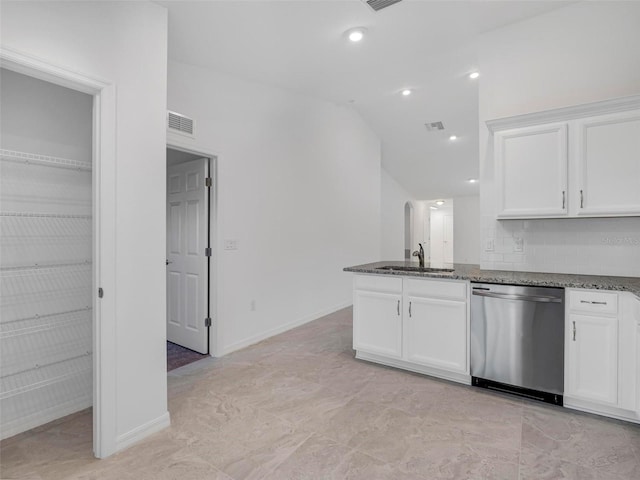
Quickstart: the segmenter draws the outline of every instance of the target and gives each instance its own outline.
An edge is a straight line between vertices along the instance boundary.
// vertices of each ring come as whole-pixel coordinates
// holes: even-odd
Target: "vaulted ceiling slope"
[[[478,186],[466,183],[466,179],[478,176],[478,117],[477,80],[470,80],[467,74],[478,68],[474,40],[481,33],[561,7],[571,2],[549,1],[420,1],[404,0],[376,13],[361,0],[227,1],[174,1],[157,2],[169,8],[169,57],[173,60],[280,87],[348,106],[357,110],[380,137],[383,145],[383,167],[417,199],[476,194]],[[359,43],[349,42],[344,34],[348,29],[359,26],[367,28],[365,38]],[[442,120],[446,130],[428,133],[424,123]],[[405,97],[399,93],[407,87],[413,93]],[[459,137],[454,141],[448,140],[451,134]]]

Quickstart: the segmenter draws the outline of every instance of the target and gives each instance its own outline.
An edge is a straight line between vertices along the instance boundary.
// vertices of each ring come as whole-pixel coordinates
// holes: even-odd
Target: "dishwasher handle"
[[[527,301],[541,303],[562,303],[562,299],[557,297],[545,296],[526,295],[516,294],[498,293],[474,288],[472,294],[478,296],[482,296],[502,299],[513,300]]]

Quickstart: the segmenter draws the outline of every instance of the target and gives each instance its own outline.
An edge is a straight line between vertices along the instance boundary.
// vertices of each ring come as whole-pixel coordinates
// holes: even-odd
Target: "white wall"
[[[640,63],[637,58],[640,41],[640,2],[580,2],[489,33],[481,39],[479,51],[479,102],[480,136],[482,268],[527,271],[540,271],[639,276],[640,270],[640,218],[508,221],[496,221],[492,141],[485,124],[485,120],[640,93]],[[524,254],[513,253],[513,236],[524,238]],[[494,239],[495,252],[483,251],[486,239]]]
[[[381,171],[381,185],[380,189],[381,213],[380,221],[381,241],[380,257],[375,260],[390,261],[404,261],[404,208],[407,201],[413,201],[409,193],[392,177],[383,169]],[[414,210],[414,219],[422,213]],[[414,235],[415,237],[416,231],[414,226]]]
[[[454,262],[468,264],[480,264],[480,200],[479,196],[462,196],[453,198],[454,234]]]
[[[9,48],[70,70],[115,83],[117,96],[116,135],[116,209],[117,227],[115,232],[116,258],[106,274],[115,276],[116,291],[105,291],[105,297],[113,295],[116,299],[116,316],[102,321],[116,323],[117,343],[113,346],[116,363],[116,389],[112,393],[116,408],[115,425],[105,425],[113,438],[105,438],[107,454],[168,421],[166,390],[165,303],[156,300],[165,296],[165,189],[167,14],[164,8],[148,2],[2,2],[1,47]]]
[[[184,147],[218,153],[218,209],[217,254],[218,260],[217,315],[214,321],[218,322],[217,355],[223,354],[350,304],[352,298],[351,275],[343,272],[342,267],[377,260],[380,252],[380,141],[353,110],[280,89],[245,81],[193,66],[169,62],[169,109],[193,117],[196,123],[195,140],[180,139]],[[224,239],[238,239],[238,251],[223,250]],[[251,310],[251,300],[255,300],[256,311]]]
[[[2,87],[0,100],[2,120],[1,124],[2,132],[0,139],[1,148],[15,151],[36,153],[87,162],[91,162],[92,152],[92,109],[93,101],[92,96],[3,69],[0,86]]]

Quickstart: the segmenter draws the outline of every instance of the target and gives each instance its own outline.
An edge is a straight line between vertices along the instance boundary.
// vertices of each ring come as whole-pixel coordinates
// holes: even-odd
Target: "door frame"
[[[0,67],[93,96],[92,183],[93,245],[93,319],[92,323],[93,337],[93,452],[96,457],[105,458],[116,451],[117,425],[116,380],[116,284],[115,280],[116,264],[116,127],[116,87],[113,82],[79,73],[12,49],[0,47]],[[98,287],[105,291],[104,298],[98,298]]]
[[[218,155],[196,146],[186,144],[174,137],[168,131],[166,148],[187,153],[209,160],[209,166],[208,173],[211,178],[211,187],[207,191],[208,213],[208,231],[209,245],[211,249],[211,255],[208,259],[208,284],[207,288],[208,302],[208,315],[211,320],[211,325],[208,329],[208,337],[209,355],[213,357],[220,356],[220,348],[219,335],[221,331],[218,315],[217,289],[218,281],[218,254],[217,250],[218,240],[218,180],[217,166],[218,162]]]

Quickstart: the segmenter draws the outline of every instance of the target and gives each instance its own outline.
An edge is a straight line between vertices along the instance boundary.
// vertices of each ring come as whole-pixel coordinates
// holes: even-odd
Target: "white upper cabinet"
[[[567,123],[560,123],[513,129],[498,132],[495,136],[495,144],[497,175],[499,216],[503,218],[539,216],[564,216],[567,212],[567,205],[566,201],[568,160],[567,139]]]
[[[490,121],[486,123],[494,135],[495,172],[498,218],[543,218],[566,217],[640,216],[640,96],[619,99]]]
[[[640,214],[640,110],[588,118],[575,121],[575,142],[577,183],[574,193],[578,193],[574,201],[576,215],[611,215]]]

